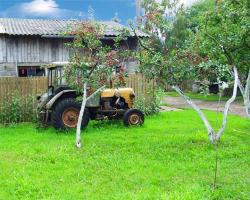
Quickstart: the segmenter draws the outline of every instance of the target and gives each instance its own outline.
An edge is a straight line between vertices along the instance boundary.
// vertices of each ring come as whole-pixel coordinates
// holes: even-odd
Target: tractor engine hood
[[[114,97],[114,96],[119,98],[120,97],[124,99],[127,104],[128,104],[129,108],[131,108],[133,104],[133,100],[135,96],[134,90],[131,88],[119,88],[117,89],[106,89],[101,92],[101,98],[110,98]]]

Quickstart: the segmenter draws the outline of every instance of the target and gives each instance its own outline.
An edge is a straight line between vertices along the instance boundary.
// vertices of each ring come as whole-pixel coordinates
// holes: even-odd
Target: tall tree
[[[77,90],[79,94],[82,94],[82,98],[81,109],[79,115],[76,133],[76,145],[79,149],[81,146],[81,123],[85,113],[87,112],[85,109],[86,102],[92,97],[102,90],[105,86],[109,84],[109,80],[111,80],[111,76],[114,71],[120,60],[124,60],[127,55],[129,51],[119,48],[119,44],[121,40],[126,39],[122,37],[126,34],[122,34],[114,40],[114,45],[112,46],[105,45],[102,41],[104,38],[104,32],[106,27],[94,21],[88,21],[90,22],[77,23],[67,34],[73,34],[75,37],[72,43],[69,43],[68,46],[71,51],[71,55],[69,64],[65,70],[65,74],[66,82],[73,88]]]
[[[230,66],[236,66],[239,72],[240,78],[238,84],[243,97],[247,115],[250,119],[250,103],[249,99],[250,87],[250,45],[249,47],[250,39],[250,15],[249,13],[250,5],[248,0],[227,0],[219,1],[210,0],[206,1],[202,1],[189,9],[187,15],[186,15],[189,21],[189,26],[196,35],[193,45],[193,50],[194,50],[201,55],[204,55],[214,62],[226,65],[230,68]]]
[[[207,129],[208,135],[210,140],[214,145],[220,139],[225,129],[227,121],[227,116],[230,105],[235,99],[236,97],[238,81],[238,75],[237,68],[233,64],[230,68],[234,73],[234,88],[232,97],[226,103],[224,111],[224,116],[221,128],[217,133],[212,127],[204,114],[194,102],[182,92],[178,85],[187,79],[191,79],[198,76],[199,71],[195,68],[200,64],[209,62],[209,57],[197,53],[191,49],[189,47],[196,37],[195,33],[189,28],[187,28],[188,22],[186,18],[185,11],[183,7],[179,1],[172,1],[164,0],[156,2],[155,0],[145,0],[142,4],[144,11],[144,16],[141,18],[143,23],[141,28],[150,36],[143,40],[139,38],[141,49],[138,55],[141,64],[140,67],[141,71],[151,78],[156,78],[166,84],[170,84],[174,90],[180,94],[194,109],[199,115]]]
[[[228,53],[229,49],[222,45],[214,47],[208,39],[201,41],[204,37],[211,39],[209,31],[214,29],[208,25],[208,21],[201,25],[199,17],[195,22],[204,28],[201,32],[195,25],[190,26],[186,11],[178,0],[161,0],[157,1],[153,0],[145,0],[142,5],[144,12],[141,29],[148,34],[148,38],[142,40],[138,37],[137,37],[140,43],[140,52],[137,54],[141,64],[140,68],[148,77],[155,78],[165,84],[170,84],[175,91],[187,101],[187,102],[197,113],[206,127],[209,139],[215,148],[216,151],[214,185],[214,189],[216,188],[218,155],[217,146],[220,139],[226,128],[228,112],[231,104],[235,99],[237,94],[237,88],[239,84],[238,73],[238,69],[235,62],[231,62],[231,54]],[[184,93],[179,86],[184,80],[191,80],[197,78],[208,80],[211,73],[216,76],[216,81],[221,82],[226,75],[230,74],[231,71],[234,75],[230,78],[234,79],[233,92],[232,96],[225,104],[222,123],[220,129],[217,131],[213,128],[201,109],[187,96]],[[203,45],[205,53],[196,50],[197,45]],[[216,59],[215,55],[220,55],[220,60]],[[219,54],[217,53],[213,56],[215,48]],[[224,40],[218,36],[218,40],[222,41]],[[221,62],[221,58],[226,62]],[[214,43],[217,39],[213,41]]]

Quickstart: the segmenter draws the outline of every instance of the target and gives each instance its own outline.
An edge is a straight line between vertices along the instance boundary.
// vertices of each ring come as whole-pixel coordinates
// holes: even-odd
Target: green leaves
[[[244,0],[240,1],[236,0],[227,0],[215,2],[211,0],[205,1],[191,7],[188,12],[187,17],[189,20],[189,26],[197,33],[196,42],[196,47],[197,52],[203,55],[206,55],[210,60],[218,62],[221,64],[235,64],[240,71],[245,73],[246,66],[249,66],[250,58],[250,48],[248,47],[250,26],[250,20],[248,0]],[[220,50],[222,45],[225,51]]]
[[[112,73],[119,64],[121,60],[126,58],[129,54],[129,50],[120,49],[120,45],[122,41],[126,40],[127,34],[127,30],[120,30],[121,34],[116,39],[109,41],[110,45],[106,44],[104,38],[105,38],[104,31],[106,27],[94,21],[77,24],[71,32],[73,32],[75,36],[74,41],[67,46],[70,48],[71,52],[70,64],[66,67],[65,72],[65,77],[68,84],[73,88],[80,92],[82,91],[83,83],[87,82],[92,91],[104,85],[108,84]]]
[[[231,65],[236,65],[243,76],[248,70],[250,66],[250,20],[248,0],[238,1],[231,0],[219,1],[202,1],[185,10],[180,5],[180,1],[166,1],[159,3],[152,0],[145,0],[143,4],[143,8],[145,12],[142,30],[149,34],[149,38],[140,41],[141,46],[141,50],[137,57],[139,58],[141,65],[139,69],[150,78],[155,77],[160,79],[170,84],[180,84],[184,79],[207,80],[212,82],[225,81],[230,81],[232,77],[229,72]]]
[[[140,70],[150,78],[156,78],[169,84],[180,84],[186,79],[193,79],[193,75],[192,60],[190,56],[189,43],[191,37],[193,37],[193,33],[188,28],[188,23],[183,9],[180,5],[180,1],[162,1],[160,4],[155,1],[146,0],[143,4],[143,8],[145,11],[145,15],[143,16],[144,22],[143,26],[141,27],[144,32],[148,33],[149,37],[150,38],[140,39],[141,49],[137,56],[140,61]]]

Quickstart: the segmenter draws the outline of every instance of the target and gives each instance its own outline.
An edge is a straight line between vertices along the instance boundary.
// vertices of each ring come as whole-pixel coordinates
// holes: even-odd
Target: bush
[[[139,98],[135,101],[134,106],[134,107],[142,111],[145,115],[149,115],[158,113],[159,111],[160,106],[157,103],[155,99],[153,99],[149,102],[147,102],[145,98]]]
[[[24,121],[31,121],[35,119],[36,113],[35,109],[34,108],[34,97],[30,95],[28,96],[22,97],[18,91],[16,91],[7,96],[7,98],[3,99],[1,103],[0,104],[0,123],[7,124],[16,123]]]
[[[164,92],[160,89],[159,89],[155,92],[155,96],[150,98],[137,98],[134,104],[134,107],[141,110],[145,115],[149,115],[158,113],[160,111],[160,107],[162,103],[162,97],[164,96]]]

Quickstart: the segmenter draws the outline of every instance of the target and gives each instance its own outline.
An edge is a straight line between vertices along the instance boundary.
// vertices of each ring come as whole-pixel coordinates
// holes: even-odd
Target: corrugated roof
[[[0,18],[0,34],[17,35],[41,35],[39,36],[46,35],[60,35],[64,32],[71,26],[80,22],[82,21],[70,20],[58,20],[38,19],[31,19],[9,18]],[[111,21],[100,21],[101,24],[105,25],[105,35],[108,36],[116,36],[120,34],[119,30],[126,27],[118,23]],[[137,35],[141,37],[143,37],[147,35],[139,31],[137,31]],[[131,36],[133,36],[134,35],[131,30]]]

